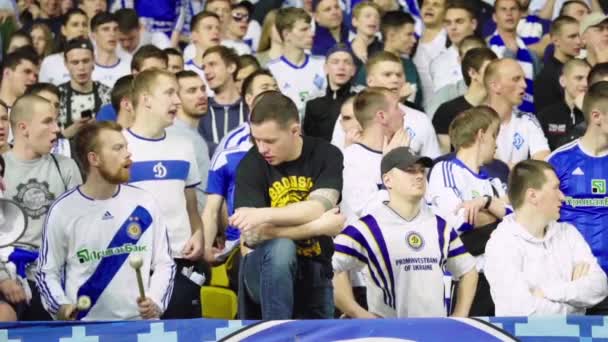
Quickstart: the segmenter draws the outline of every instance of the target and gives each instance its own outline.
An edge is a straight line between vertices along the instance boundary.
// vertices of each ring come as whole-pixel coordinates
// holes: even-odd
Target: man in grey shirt
[[[11,111],[10,123],[14,136],[14,147],[3,155],[6,164],[5,175],[6,190],[3,197],[16,201],[23,209],[28,220],[25,232],[11,247],[0,249],[0,254],[5,258],[13,252],[13,260],[15,256],[14,248],[19,248],[22,262],[27,265],[25,273],[19,271],[19,266],[16,273],[9,271],[13,267],[7,267],[7,263],[0,262],[0,320],[44,320],[50,318],[41,305],[39,293],[33,281],[35,267],[34,263],[41,242],[44,220],[53,202],[64,193],[83,182],[76,163],[71,159],[50,153],[59,132],[57,120],[57,112],[49,101],[37,95],[25,95],[17,100]]]
[[[195,156],[200,175],[201,182],[196,187],[197,202],[199,212],[202,212],[206,201],[206,195],[205,190],[207,185],[208,173],[210,164],[208,148],[207,144],[197,130],[200,118],[207,112],[208,104],[208,100],[206,92],[206,87],[203,81],[195,71],[179,71],[176,75],[178,81],[179,89],[178,94],[182,103],[178,110],[174,124],[167,129],[185,137],[192,142],[196,156]]]

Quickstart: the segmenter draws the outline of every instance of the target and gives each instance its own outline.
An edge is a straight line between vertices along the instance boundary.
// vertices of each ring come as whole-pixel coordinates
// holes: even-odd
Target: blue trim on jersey
[[[247,128],[244,126],[240,128],[239,128],[231,134],[229,134],[228,138],[227,138],[225,143],[223,147],[225,149],[227,149],[230,142],[234,137],[243,131],[243,130]],[[237,144],[238,146],[238,143]]]
[[[91,300],[91,305],[89,309],[79,311],[77,318],[79,320],[86,316],[115,276],[122,267],[130,254],[121,254],[106,256],[101,260],[93,273],[80,287],[77,293],[77,297],[84,295],[88,296]],[[141,237],[153,223],[153,219],[148,210],[138,205],[135,209],[123,223],[114,236],[106,249],[110,249],[119,247],[128,244],[136,245]],[[134,225],[138,225],[139,229],[139,234],[134,236],[130,228]]]
[[[52,211],[58,203],[59,203],[64,199],[77,190],[77,187],[59,196],[55,201],[50,207],[45,218],[43,226],[42,239],[42,244],[39,259],[40,257],[38,268],[40,270],[42,265],[46,262],[47,257],[48,253],[48,241],[46,238],[48,219]],[[45,298],[49,307],[48,306],[49,313],[54,314],[57,312],[60,306],[57,301],[53,296],[45,280],[45,274],[41,272],[37,272],[35,279],[38,286],[40,290],[41,297]]]
[[[391,288],[390,286],[391,299],[392,298],[391,305],[394,309],[396,307],[395,300],[395,279],[392,270],[388,249],[378,224],[374,218],[370,215],[365,216],[360,219],[368,228],[372,234],[377,243],[384,261],[385,266],[389,275]]]
[[[380,267],[380,264],[373,251],[365,238],[359,230],[352,226],[348,226],[341,233],[351,238],[363,248],[367,250],[368,258],[372,262],[368,264],[373,264],[376,269],[376,273],[378,273],[378,276],[382,281],[383,286],[379,286],[383,292],[383,300],[386,305],[391,306],[390,303],[392,303],[391,296],[389,292],[388,284],[384,273]],[[369,267],[371,275],[373,273],[371,267]]]
[[[84,194],[81,189],[82,185],[80,185],[76,187],[76,188],[79,194],[86,199],[91,201],[95,201],[97,200]],[[117,191],[113,194],[111,198],[113,198],[117,197],[121,190],[121,185],[119,184],[117,188]]]
[[[450,258],[458,256],[467,253],[467,250],[464,245],[448,252],[448,256],[446,257]]]
[[[382,154],[382,151],[375,150],[367,146],[360,143],[356,143],[354,144],[358,145],[368,151],[374,153],[378,154]]]
[[[370,264],[368,260],[365,256],[361,254],[357,251],[347,246],[345,246],[340,244],[336,244],[334,245],[335,249],[335,252],[342,253],[351,257],[353,257],[359,260],[365,264],[366,264],[370,271],[371,272],[369,272],[373,281],[376,285],[377,287],[382,289],[379,282],[374,273],[371,269]],[[386,298],[386,294],[385,293],[385,298]],[[385,300],[386,303],[386,299]]]
[[[461,226],[456,229],[461,233],[467,232],[473,230],[474,228],[475,227],[471,224],[467,222],[464,222]]]
[[[308,62],[309,62],[310,58],[308,54],[305,54],[305,59],[302,65],[301,66],[297,66],[293,64],[282,55],[279,59],[292,68],[298,70],[298,69],[302,69],[307,66]]]
[[[181,180],[186,181],[190,168],[190,163],[183,160],[153,160],[147,161],[134,162],[131,167],[129,183],[144,181],[175,180]]]
[[[171,297],[173,290],[175,281],[174,281],[176,270],[176,265],[174,262],[172,265],[171,271],[171,275],[168,288],[167,289],[161,300],[162,304],[166,310],[168,305],[168,301]],[[170,244],[167,231],[165,231],[165,237],[167,245],[167,249],[168,255],[171,255],[171,251]]]
[[[445,243],[446,243],[444,239],[445,233],[446,224],[445,220],[441,219],[438,216],[436,219],[438,223],[437,226],[438,237],[439,241],[440,259],[439,263],[441,264],[444,259],[444,253],[443,251]]]
[[[468,171],[475,177],[482,180],[487,180],[489,177],[480,169],[479,173],[476,173],[472,170],[458,158],[456,156],[450,161],[457,165],[467,170]]]
[[[188,61],[184,64],[187,65],[191,65],[200,70],[204,72],[203,68],[197,65],[194,61],[194,59],[192,59]]]
[[[166,137],[166,131],[163,131],[163,136],[160,138],[148,138],[140,136],[136,134],[129,128],[127,128],[127,132],[129,133],[136,138],[142,140],[147,141],[151,141],[155,142],[164,140]]]
[[[120,64],[121,63],[121,59],[119,57],[118,60],[114,65],[108,66],[104,66],[97,63],[97,61],[95,61],[95,67],[98,67],[106,69],[110,69],[114,68]]]

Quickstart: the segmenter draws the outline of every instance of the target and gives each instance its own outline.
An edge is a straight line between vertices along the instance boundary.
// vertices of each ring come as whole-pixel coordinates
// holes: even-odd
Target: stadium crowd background
[[[0,0],[1,75],[0,88],[0,195],[19,204],[28,218],[26,230],[12,245],[0,249],[0,320],[95,320],[208,317],[261,319],[352,317],[356,318],[576,314],[608,314],[608,43],[608,2],[601,0],[288,0],[284,1],[176,0]]]

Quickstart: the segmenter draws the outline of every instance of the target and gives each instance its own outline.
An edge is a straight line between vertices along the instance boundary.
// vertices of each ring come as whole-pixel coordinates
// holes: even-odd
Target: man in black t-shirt
[[[239,283],[239,312],[242,319],[332,318],[334,309],[333,299],[331,258],[333,253],[333,243],[330,236],[338,233],[343,227],[345,219],[334,208],[338,201],[342,187],[343,156],[338,148],[318,138],[301,136],[297,108],[289,98],[276,91],[270,91],[258,95],[250,120],[251,135],[255,145],[243,158],[237,170],[235,197],[235,214],[229,218],[230,224],[240,229],[243,243],[253,250],[242,259]]]
[[[450,148],[449,127],[454,118],[460,113],[473,107],[481,104],[486,98],[486,91],[483,83],[484,73],[485,69],[489,63],[497,58],[494,52],[487,48],[473,48],[464,55],[461,67],[465,83],[469,87],[464,95],[442,104],[435,113],[432,122],[438,136],[441,152],[446,153],[450,152]]]

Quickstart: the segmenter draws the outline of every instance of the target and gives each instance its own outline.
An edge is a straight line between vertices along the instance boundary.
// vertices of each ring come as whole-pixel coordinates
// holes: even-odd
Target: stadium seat
[[[227,265],[230,264],[235,253],[240,253],[237,247],[229,256],[226,262],[211,269],[211,277],[209,286],[202,286],[200,292],[202,307],[202,315],[204,318],[225,319],[233,319],[236,317],[238,304],[237,294],[230,289],[230,284],[227,272]]]

